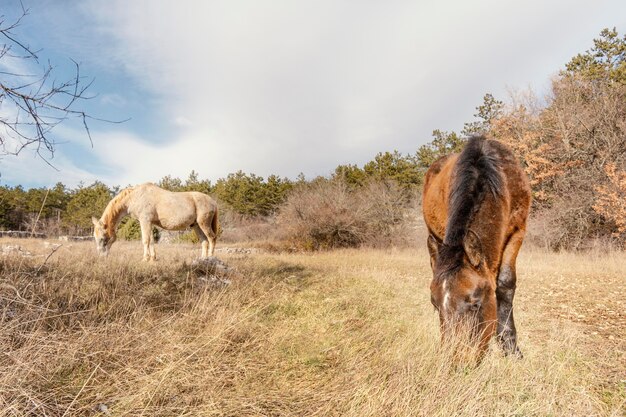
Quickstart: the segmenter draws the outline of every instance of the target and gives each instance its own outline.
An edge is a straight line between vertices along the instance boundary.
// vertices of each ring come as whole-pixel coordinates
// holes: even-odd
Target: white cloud
[[[398,1],[380,2],[352,1],[198,1],[194,2],[94,0],[80,7],[95,40],[79,44],[104,68],[129,74],[135,83],[159,98],[155,107],[146,103],[145,113],[169,122],[170,141],[155,143],[147,133],[96,132],[95,154],[116,171],[109,180],[121,184],[158,179],[168,174],[184,177],[193,169],[212,180],[239,169],[263,175],[271,173],[293,176],[302,171],[309,175],[326,174],[339,163],[363,163],[379,151],[396,149],[409,153],[429,139],[432,129],[460,129],[488,91],[503,99],[507,89],[542,85],[573,55],[588,48],[602,27],[625,24],[626,7],[616,0],[601,6],[580,0],[538,1]]]
[[[183,116],[179,116],[174,119],[174,124],[181,127],[189,127],[193,126],[193,122],[187,118]]]
[[[45,163],[32,149],[25,149],[17,155],[7,155],[0,157],[0,185],[8,184],[12,185],[23,184],[27,184],[44,187],[53,187],[57,182],[61,182],[70,187],[74,187],[81,182],[85,184],[90,184],[97,180],[102,180],[102,178],[86,169],[81,169],[75,166],[74,162],[61,154],[57,153],[56,157],[48,160],[50,164]]]

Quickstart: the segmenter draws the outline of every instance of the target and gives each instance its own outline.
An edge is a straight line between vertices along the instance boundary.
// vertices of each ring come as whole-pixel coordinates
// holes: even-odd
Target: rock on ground
[[[231,283],[231,279],[238,275],[237,271],[216,257],[208,257],[206,258],[199,258],[193,261],[189,266],[192,274],[199,278],[199,279],[208,283],[217,284],[228,285]]]

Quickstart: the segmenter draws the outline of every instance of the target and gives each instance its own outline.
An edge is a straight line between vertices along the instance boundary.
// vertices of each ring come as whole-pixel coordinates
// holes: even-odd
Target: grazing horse
[[[471,137],[461,152],[444,157],[433,163],[426,173],[423,196],[423,214],[429,233],[427,241],[434,276],[430,286],[432,303],[439,314],[442,340],[462,325],[470,325],[472,340],[477,344],[479,359],[483,355],[494,332],[506,354],[514,353],[521,357],[517,342],[512,306],[516,287],[516,258],[524,237],[531,199],[531,193],[528,178],[510,149],[501,143],[481,137]]]
[[[94,236],[98,252],[102,255],[106,255],[116,238],[116,228],[123,217],[129,215],[139,221],[144,249],[143,260],[157,260],[153,242],[152,229],[153,225],[169,230],[181,230],[191,227],[195,232],[202,243],[202,257],[213,256],[218,227],[218,210],[216,202],[208,195],[198,192],[170,192],[150,183],[146,183],[133,187],[129,187],[123,190],[109,202],[100,219],[92,218],[94,226]]]

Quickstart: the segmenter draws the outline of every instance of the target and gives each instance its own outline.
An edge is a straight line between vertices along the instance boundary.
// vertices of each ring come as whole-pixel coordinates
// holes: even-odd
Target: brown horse
[[[529,182],[525,173],[509,148],[499,142],[481,137],[472,137],[461,152],[444,157],[433,163],[426,174],[423,197],[423,214],[429,233],[427,244],[429,250],[434,277],[431,284],[431,301],[438,312],[443,340],[461,324],[470,326],[472,339],[477,342],[479,357],[483,355],[493,334],[497,332],[498,339],[506,354],[515,353],[521,357],[517,344],[512,306],[516,285],[516,258],[524,237],[531,199]]]

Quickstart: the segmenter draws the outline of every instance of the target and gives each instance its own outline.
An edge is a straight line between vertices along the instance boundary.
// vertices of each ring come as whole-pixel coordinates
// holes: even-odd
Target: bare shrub
[[[46,218],[41,218],[35,213],[27,213],[22,224],[22,229],[30,232],[34,234],[41,233],[47,236],[59,236],[61,232],[60,222],[56,219]]]
[[[530,216],[526,234],[525,243],[544,250],[558,250],[565,249],[589,251],[602,247],[613,250],[618,249],[619,245],[616,239],[606,235],[601,235],[591,238],[587,235],[588,231],[586,213],[579,211],[575,208],[568,207],[567,202],[561,201],[550,208],[534,210]]]
[[[621,240],[622,245],[626,237],[626,170],[620,170],[613,164],[606,164],[605,171],[609,180],[608,184],[597,186],[596,190],[598,197],[593,207],[594,210],[615,224],[616,231],[612,235]]]
[[[408,200],[407,195],[394,182],[372,182],[355,189],[348,186],[345,182],[324,180],[304,185],[294,190],[280,209],[277,221],[280,237],[298,249],[312,250],[364,246],[383,247],[403,243],[407,239],[409,228],[404,226],[407,218]]]
[[[222,232],[219,241],[226,243],[255,242],[273,240],[275,236],[275,219],[271,217],[261,216],[251,216],[240,214],[233,210],[223,209],[220,213],[220,225]]]
[[[365,246],[376,247],[406,246],[414,240],[418,212],[414,206],[413,196],[408,194],[407,190],[400,187],[395,181],[373,181],[357,192],[356,197],[361,205],[366,207],[369,214],[367,226],[372,233],[371,237],[364,242]]]

